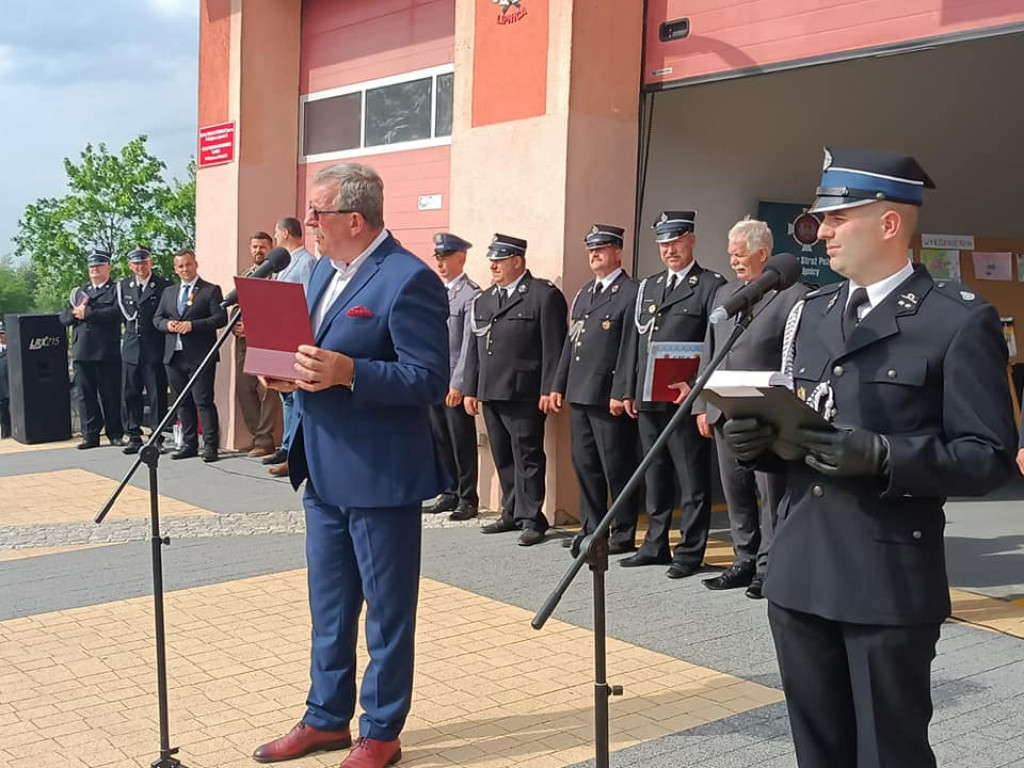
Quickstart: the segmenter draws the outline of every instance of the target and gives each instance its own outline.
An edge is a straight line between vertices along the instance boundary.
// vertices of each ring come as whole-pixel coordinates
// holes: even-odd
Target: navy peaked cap
[[[923,204],[923,189],[935,189],[934,183],[913,156],[885,151],[845,147],[826,147],[821,181],[816,191],[816,198],[809,213],[821,213],[865,205],[879,201],[888,201],[919,206]]]
[[[525,256],[527,247],[527,240],[505,235],[499,233],[494,235],[488,249],[487,258],[491,260],[498,260],[508,258],[514,256]]]
[[[587,248],[597,248],[602,246],[611,245],[622,248],[624,241],[624,228],[602,224],[594,224],[586,236],[585,241]]]
[[[655,239],[657,243],[670,242],[677,239],[686,233],[695,231],[695,223],[696,211],[677,211],[664,211],[652,225],[655,232]]]
[[[94,266],[106,264],[111,264],[111,256],[109,252],[99,249],[94,249],[88,257],[87,262],[88,266]]]

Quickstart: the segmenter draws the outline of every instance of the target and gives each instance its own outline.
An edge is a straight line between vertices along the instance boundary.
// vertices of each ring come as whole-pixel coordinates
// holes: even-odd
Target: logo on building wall
[[[527,15],[527,11],[522,5],[523,0],[491,0],[492,3],[499,6],[500,10],[496,20],[499,25],[513,24],[521,20]]]
[[[805,209],[802,213],[787,225],[787,233],[801,248],[801,252],[811,252],[819,239],[817,234],[820,224],[819,219]]]

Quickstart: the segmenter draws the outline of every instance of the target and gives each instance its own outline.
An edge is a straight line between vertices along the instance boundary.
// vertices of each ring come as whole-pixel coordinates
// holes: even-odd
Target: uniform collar
[[[619,267],[611,273],[601,279],[595,279],[595,287],[600,283],[602,292],[607,290],[618,278],[623,272],[623,268]]]
[[[380,246],[389,235],[388,229],[384,228],[381,231],[362,253],[347,265],[343,262],[338,260],[330,259],[331,265],[342,278],[350,278],[376,249]]]
[[[502,290],[506,291],[507,296],[511,297],[517,287],[521,282],[528,272],[524,271],[525,272],[513,281],[513,282],[506,286],[499,288]]]
[[[677,278],[676,283],[680,284],[687,276],[696,264],[696,260],[694,258],[687,266],[678,272],[667,268],[667,274],[666,279],[670,279],[674,274]]]
[[[466,272],[461,272],[457,277],[450,281],[444,283],[446,289],[450,290],[454,287],[458,285],[467,278]]]
[[[873,308],[878,306],[883,300],[914,273],[913,264],[908,260],[902,268],[888,277],[867,286],[861,286],[850,280],[850,287],[847,297],[847,302],[855,289],[862,287],[866,290],[868,298],[868,306],[861,310],[860,315],[864,316]]]

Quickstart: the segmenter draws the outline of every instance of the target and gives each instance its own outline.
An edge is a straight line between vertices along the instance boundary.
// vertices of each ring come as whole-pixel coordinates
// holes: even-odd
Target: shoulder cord
[[[642,311],[644,300],[644,288],[649,278],[644,278],[641,282],[638,288],[634,320],[637,331],[641,335],[645,335],[652,326],[655,320],[654,316],[645,323],[641,322]]]
[[[138,307],[136,306],[135,312],[130,316],[123,303],[122,286],[122,281],[118,280],[116,284],[116,292],[118,305],[125,320],[129,322],[135,321],[138,316]]]

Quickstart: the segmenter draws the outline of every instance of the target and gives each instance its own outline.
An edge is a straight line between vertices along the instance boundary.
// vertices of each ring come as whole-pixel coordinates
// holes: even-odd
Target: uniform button
[[[658,331],[659,329],[659,327],[658,326],[654,326],[654,331]]]
[[[576,356],[575,359],[576,361],[580,361],[580,357],[578,356]]]
[[[918,530],[914,530],[912,533],[912,537],[916,540],[920,540],[922,537],[922,531]]]
[[[580,331],[580,333],[584,333],[586,329],[585,328],[581,328]]]
[[[584,317],[584,319],[589,319],[589,314],[585,314]]]
[[[886,374],[890,379],[895,379],[897,376],[897,372],[893,369],[889,369]]]
[[[493,352],[489,351],[488,350],[488,355],[491,356],[493,355]]]
[[[836,365],[833,369],[833,374],[837,377],[841,377],[845,371],[843,365]]]
[[[821,498],[824,494],[823,488],[819,485],[815,484],[811,490],[813,496]]]
[[[805,373],[806,369],[805,367],[801,367],[798,372],[798,373],[802,374]]]
[[[688,309],[687,308],[683,308],[683,313],[688,313]]]

